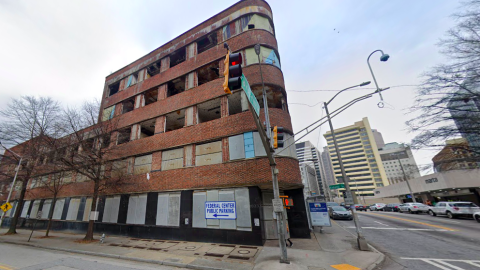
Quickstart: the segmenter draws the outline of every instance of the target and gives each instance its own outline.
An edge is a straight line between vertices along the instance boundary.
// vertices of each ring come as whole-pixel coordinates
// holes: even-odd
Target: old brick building
[[[106,77],[99,122],[118,120],[118,129],[112,134],[109,147],[118,148],[120,154],[111,162],[124,162],[130,185],[119,187],[120,191],[102,194],[98,202],[98,217],[94,231],[142,237],[198,241],[251,244],[263,245],[263,239],[276,239],[276,228],[271,206],[272,192],[271,171],[246,99],[240,89],[227,96],[223,90],[223,63],[226,52],[222,43],[227,42],[233,52],[241,52],[243,56],[242,69],[261,105],[261,84],[258,61],[253,46],[259,42],[261,46],[261,61],[267,95],[271,124],[285,127],[287,140],[286,146],[293,142],[291,122],[275,33],[271,8],[264,0],[247,0],[239,2],[205,21],[146,55]],[[299,202],[286,212],[292,237],[310,237],[303,200],[302,183],[294,144],[277,156],[281,192]],[[85,230],[90,211],[91,182],[78,179],[73,173],[70,185],[62,190],[54,212],[55,229]],[[205,201],[237,201],[237,220],[223,220],[205,219]],[[21,217],[32,216],[51,202],[48,194],[35,191],[32,184]],[[42,220],[49,214],[42,212]],[[263,105],[260,114],[263,120]]]

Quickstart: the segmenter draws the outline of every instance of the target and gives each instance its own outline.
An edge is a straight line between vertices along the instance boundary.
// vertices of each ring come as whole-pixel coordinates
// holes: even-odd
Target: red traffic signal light
[[[231,90],[235,90],[241,88],[241,77],[243,73],[241,66],[242,61],[242,57],[241,53],[228,53],[224,62],[225,67],[224,68],[224,72],[225,80],[223,86],[225,93],[231,94]]]

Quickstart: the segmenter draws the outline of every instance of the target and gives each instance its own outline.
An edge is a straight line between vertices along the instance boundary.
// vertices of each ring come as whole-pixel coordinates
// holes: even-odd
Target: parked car
[[[383,211],[383,208],[387,205],[383,203],[377,203],[370,206],[370,208],[371,211]]]
[[[472,217],[473,214],[480,211],[480,207],[475,204],[471,202],[439,202],[434,206],[430,207],[429,214],[433,216],[440,215],[447,215],[448,218],[452,219],[459,216],[465,216]]]
[[[343,219],[352,220],[353,218],[351,212],[341,206],[331,206],[329,209],[329,214],[332,219]]]
[[[353,207],[354,208],[356,209],[354,210],[361,211],[367,211],[367,207],[363,205],[359,204],[355,204],[351,206],[350,209]]]
[[[396,203],[390,203],[392,204],[387,204],[383,209],[383,211],[392,212],[399,212],[399,206],[402,204]]]
[[[473,214],[473,218],[479,223],[480,223],[480,212],[476,212]]]
[[[430,208],[426,205],[421,203],[405,203],[401,205],[400,206],[399,208],[400,212],[407,212],[412,214],[417,213],[426,213],[428,212]]]

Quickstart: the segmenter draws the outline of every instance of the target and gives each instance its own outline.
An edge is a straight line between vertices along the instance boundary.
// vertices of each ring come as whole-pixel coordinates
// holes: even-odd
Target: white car
[[[472,217],[473,214],[480,211],[480,207],[475,204],[471,202],[439,202],[434,206],[430,207],[429,214],[433,216],[440,215],[447,215],[447,217],[452,219],[458,216],[465,216]]]
[[[473,218],[479,223],[480,223],[480,212],[476,212],[473,214]]]
[[[407,212],[411,214],[417,213],[416,214],[423,212],[421,213],[426,213],[429,211],[429,207],[427,205],[420,203],[405,203],[399,206],[399,211],[402,212]]]
[[[383,210],[383,208],[387,205],[383,203],[376,203],[371,205],[369,206],[371,207],[369,207],[371,211],[379,211]]]

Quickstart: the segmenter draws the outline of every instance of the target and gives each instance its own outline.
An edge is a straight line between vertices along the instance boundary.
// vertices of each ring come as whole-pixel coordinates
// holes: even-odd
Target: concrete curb
[[[59,248],[53,247],[47,247],[38,245],[5,240],[0,240],[0,243],[4,243],[31,247],[43,249],[59,251],[79,254],[93,256],[125,260],[139,262],[169,266],[183,268],[203,270],[224,270],[224,268],[220,268],[181,263],[165,261],[154,260],[138,258],[130,257],[122,257],[119,255],[110,254],[79,250]]]
[[[382,263],[383,263],[386,257],[385,255],[370,244],[368,244],[368,245],[372,251],[379,254],[380,256],[377,260],[365,269],[366,270],[371,270],[373,269]],[[352,233],[336,223],[333,223],[354,237],[356,237],[356,235]]]

